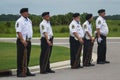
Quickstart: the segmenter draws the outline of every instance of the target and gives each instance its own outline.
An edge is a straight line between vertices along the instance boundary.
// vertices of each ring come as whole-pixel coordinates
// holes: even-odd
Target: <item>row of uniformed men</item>
[[[95,38],[92,37],[92,26],[91,21],[92,23],[93,18],[92,14],[87,14],[86,19],[86,20],[83,25],[83,28],[81,27],[80,22],[80,14],[78,13],[74,13],[73,16],[73,20],[70,24],[69,26],[70,32],[70,40],[69,38],[70,44],[70,54],[71,68],[74,69],[82,68],[84,66],[93,66],[95,65],[91,63],[92,57],[92,50],[95,39]],[[21,17],[17,20],[15,25],[17,36],[17,77],[35,76],[35,74],[30,73],[28,66],[30,58],[31,46],[31,39],[33,34],[32,27],[32,23],[30,19],[28,18],[29,14],[28,12],[28,8],[22,8],[20,11]],[[43,12],[42,15],[43,20],[40,24],[41,42],[41,46],[40,65],[40,73],[42,74],[51,73],[55,73],[55,71],[51,70],[50,65],[50,58],[52,50],[53,42],[53,35],[52,28],[50,22],[50,17],[49,12]],[[108,33],[108,27],[104,18],[105,14],[105,10],[103,9],[102,9],[98,11],[99,15],[99,16],[96,21],[96,36],[98,44],[98,49],[97,53],[98,55],[97,62],[98,64],[102,64],[109,63],[109,61],[106,61],[106,37]],[[83,66],[80,65],[80,59],[82,47],[83,43],[84,44],[83,53]],[[25,55],[26,53],[26,57]],[[27,69],[24,69],[25,68]]]

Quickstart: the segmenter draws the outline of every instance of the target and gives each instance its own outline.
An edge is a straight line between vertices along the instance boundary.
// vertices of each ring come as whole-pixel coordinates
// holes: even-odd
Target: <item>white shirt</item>
[[[96,21],[96,28],[99,28],[100,30],[100,34],[105,35],[103,36],[107,36],[107,35],[109,31],[108,26],[105,19],[103,17],[99,16]]]
[[[43,20],[40,24],[40,29],[41,37],[45,37],[44,34],[44,32],[48,33],[48,39],[50,39],[53,35],[52,28],[50,22],[49,22],[45,20]]]
[[[91,38],[87,35],[89,34],[86,34],[87,31],[90,35],[91,37],[92,35],[92,27],[91,23],[90,23],[87,21],[86,20],[83,24],[83,27],[84,35],[86,39],[90,39]]]
[[[32,38],[33,32],[32,27],[32,23],[30,19],[28,17],[27,19],[22,16],[16,21],[15,27],[16,31],[17,32],[21,32],[23,39],[26,40],[26,36],[28,38]],[[18,35],[17,36],[18,38]]]
[[[80,24],[81,23],[74,20],[70,23],[69,27],[70,33],[70,35],[73,37],[75,37],[73,33],[76,32],[78,33],[79,37],[83,38],[84,36],[83,30]]]

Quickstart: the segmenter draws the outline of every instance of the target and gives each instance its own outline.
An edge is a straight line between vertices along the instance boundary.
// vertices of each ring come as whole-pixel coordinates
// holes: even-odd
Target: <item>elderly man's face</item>
[[[103,12],[99,14],[103,17],[105,17],[106,13],[104,12]]]
[[[77,17],[73,19],[77,20],[75,21],[80,21],[80,16]]]
[[[27,12],[23,12],[22,15],[24,17],[28,17],[29,15],[29,13]]]
[[[43,18],[48,21],[50,21],[50,15],[45,15]]]

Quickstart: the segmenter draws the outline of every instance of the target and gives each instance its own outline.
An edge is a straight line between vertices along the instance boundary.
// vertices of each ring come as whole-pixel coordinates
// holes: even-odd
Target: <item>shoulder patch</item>
[[[76,28],[74,27],[76,26],[72,25],[72,29]]]
[[[99,19],[98,24],[101,24],[101,21]]]
[[[19,27],[19,23],[17,23],[17,27]]]
[[[43,25],[42,26],[42,30],[44,30],[45,29]]]
[[[84,29],[88,28],[87,27],[86,23],[84,26]]]

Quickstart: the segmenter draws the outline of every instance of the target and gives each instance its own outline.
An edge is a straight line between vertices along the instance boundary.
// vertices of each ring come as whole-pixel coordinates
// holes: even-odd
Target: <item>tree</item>
[[[84,13],[80,15],[80,20],[82,25],[86,20],[86,17],[87,13]]]

